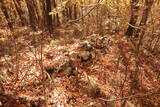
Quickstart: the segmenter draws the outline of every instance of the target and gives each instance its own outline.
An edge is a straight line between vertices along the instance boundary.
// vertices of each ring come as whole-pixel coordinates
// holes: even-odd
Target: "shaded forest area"
[[[160,107],[160,0],[0,0],[0,107],[83,107]]]

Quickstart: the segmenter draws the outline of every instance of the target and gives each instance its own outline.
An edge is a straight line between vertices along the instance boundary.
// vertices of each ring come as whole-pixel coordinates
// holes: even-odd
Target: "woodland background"
[[[43,106],[50,107],[133,107],[160,107],[160,22],[160,0],[0,0],[0,106],[5,107],[39,107]]]

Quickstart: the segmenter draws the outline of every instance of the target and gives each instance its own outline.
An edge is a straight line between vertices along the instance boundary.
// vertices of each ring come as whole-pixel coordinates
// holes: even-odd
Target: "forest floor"
[[[137,59],[133,44],[126,39],[123,35],[121,36],[117,34],[110,34],[100,35],[96,34],[80,37],[73,36],[59,32],[53,35],[48,36],[49,34],[40,31],[32,32],[27,28],[23,28],[11,33],[5,32],[7,36],[1,37],[0,58],[0,70],[5,78],[2,83],[1,93],[7,95],[11,95],[17,100],[6,101],[0,97],[0,104],[7,107],[15,101],[18,104],[24,107],[32,106],[63,107],[117,107],[124,106],[126,107],[143,105],[143,107],[156,107],[160,106],[160,54],[154,53],[149,50],[142,47]],[[136,79],[133,79],[133,74],[137,71]],[[26,99],[21,101],[17,98],[21,98]],[[55,35],[59,35],[55,40]]]

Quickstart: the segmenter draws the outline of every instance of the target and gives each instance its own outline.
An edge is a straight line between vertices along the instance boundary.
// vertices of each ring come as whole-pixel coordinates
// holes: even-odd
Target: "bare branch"
[[[150,92],[146,94],[138,94],[124,97],[120,98],[111,99],[107,99],[99,98],[101,100],[109,102],[121,100],[129,99],[139,97],[150,96],[151,95],[160,94],[160,90],[152,92]]]

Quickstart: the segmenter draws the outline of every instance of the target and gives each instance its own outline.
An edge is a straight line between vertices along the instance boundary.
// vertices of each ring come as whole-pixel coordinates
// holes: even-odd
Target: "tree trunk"
[[[60,24],[59,14],[57,13],[53,16],[54,18],[53,24],[56,26],[59,26]],[[52,0],[53,4],[53,8],[57,8],[57,4],[55,0]]]
[[[145,24],[146,25],[149,14],[150,10],[151,12],[151,7],[153,3],[153,0],[145,0],[145,8],[143,12],[141,21],[139,25],[139,26],[143,27],[141,29],[137,29],[135,33],[135,37],[139,37],[139,41],[137,45],[137,52],[139,52],[139,49],[142,44],[142,42],[145,32],[146,28]]]
[[[37,0],[31,0],[33,1],[33,5],[35,8],[35,13],[37,17],[37,23],[40,28],[40,15],[38,9],[38,7]]]
[[[3,0],[0,0],[1,5],[0,3],[0,5],[3,13],[7,21],[8,26],[10,29],[11,31],[13,28],[13,23],[11,21],[9,16],[10,16],[8,12],[7,6],[6,8],[4,1],[3,3]]]
[[[48,14],[50,13],[48,12],[51,12],[51,1],[50,0],[46,0],[46,9],[45,13],[46,17],[47,27],[50,33],[52,32],[52,27],[53,29],[52,22],[52,16]]]
[[[40,23],[41,29],[44,29],[46,26],[47,25],[45,20],[46,20],[45,12],[46,8],[45,9],[46,5],[45,7],[45,1],[43,0],[39,0],[40,3],[41,13],[42,16],[39,23]]]
[[[23,26],[27,24],[27,22],[24,16],[24,11],[23,11],[19,2],[19,0],[13,0],[13,1],[15,5],[16,10],[21,21],[21,25]]]
[[[77,5],[75,3],[74,8],[74,20],[78,19],[77,18]]]
[[[153,5],[153,0],[145,0],[145,9],[144,9],[141,21],[139,25],[141,27],[143,27],[143,29],[137,29],[136,33],[135,34],[136,37],[140,36],[138,35],[144,35],[145,31],[144,33],[145,29],[144,28],[146,24],[149,14],[149,13],[151,9],[152,3]],[[141,33],[142,34],[140,34],[140,33]]]
[[[31,0],[26,0],[26,2],[29,14],[30,24],[34,31],[35,29],[36,31],[37,25],[37,20],[36,13],[34,8],[33,1]]]
[[[134,36],[139,37],[139,40],[137,45],[136,46],[136,59],[137,57],[136,66],[136,70],[134,72],[133,71],[131,75],[132,83],[131,89],[137,89],[135,88],[139,89],[138,76],[139,70],[140,72],[139,67],[139,63],[140,63],[138,58],[140,57],[139,54],[141,44],[142,46],[143,41],[142,41],[143,39],[146,27],[145,27],[149,14],[149,13],[151,9],[152,3],[153,5],[153,0],[145,0],[145,9],[143,11],[142,18],[139,25],[141,28],[142,29],[136,29],[138,30],[134,31]]]
[[[128,38],[129,37],[133,36],[134,30],[135,32],[135,27],[134,27],[137,21],[138,17],[139,6],[137,5],[139,0],[131,0],[131,17],[129,23],[131,25],[129,25],[127,30],[125,34]]]

